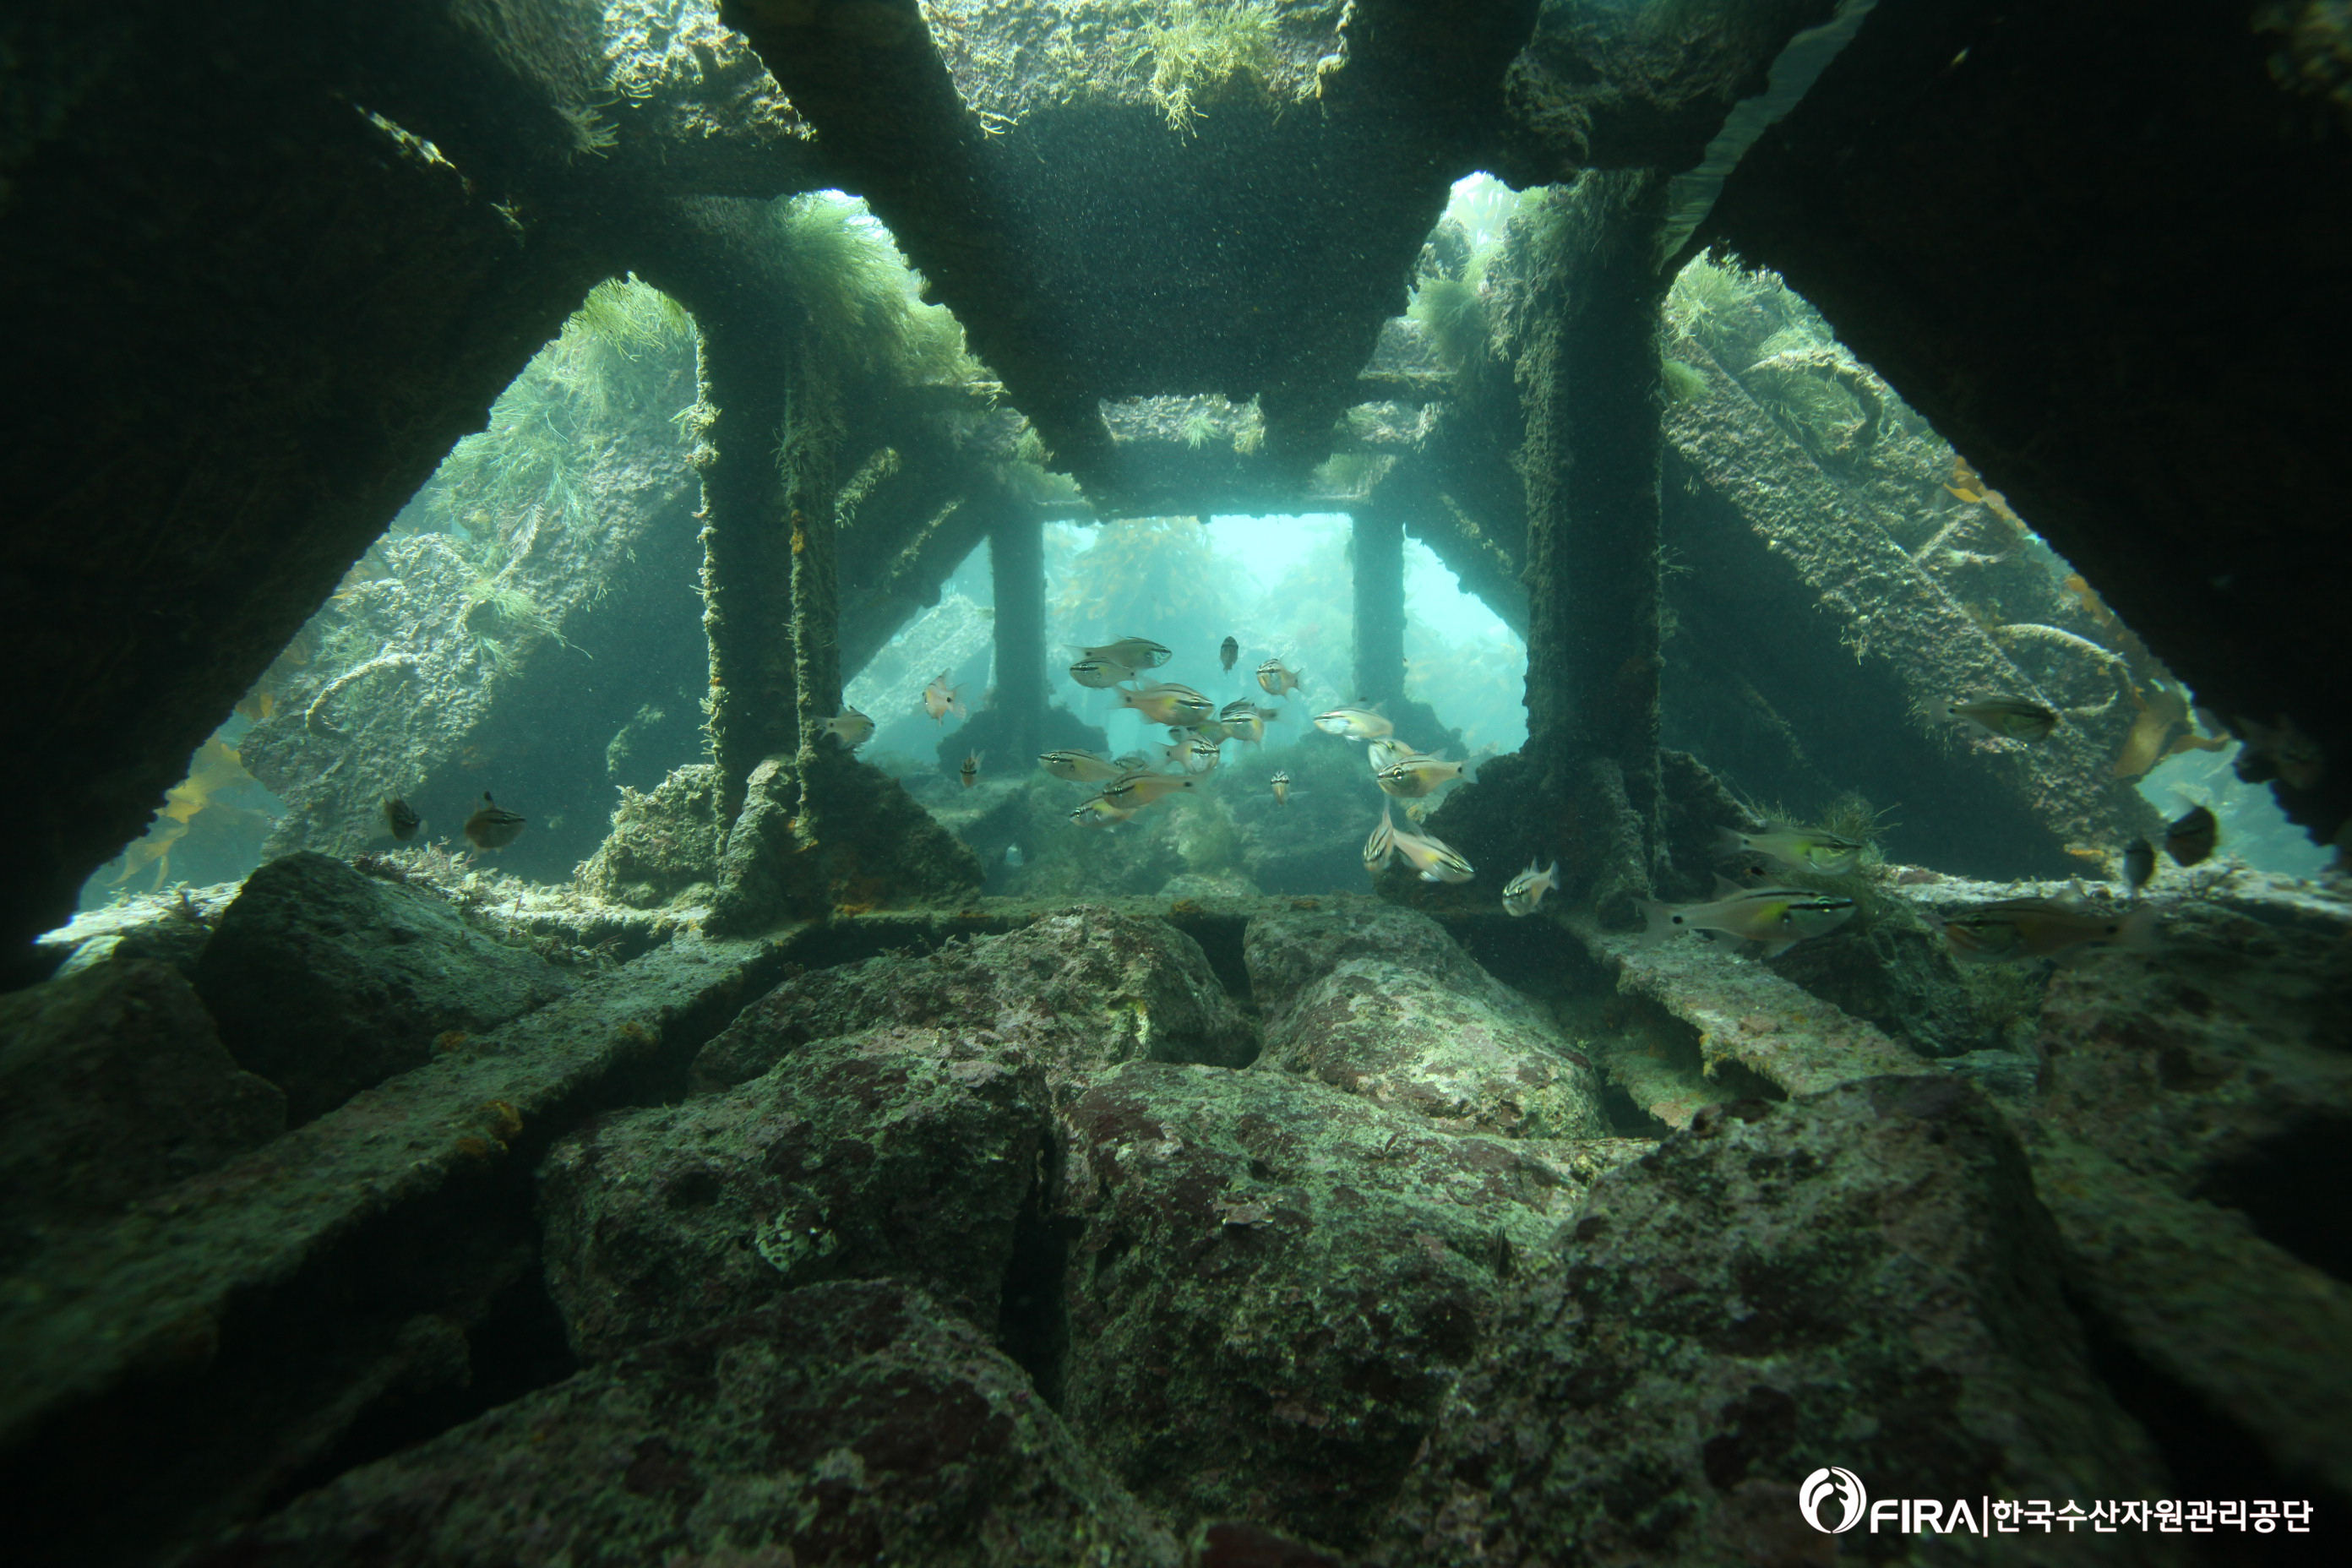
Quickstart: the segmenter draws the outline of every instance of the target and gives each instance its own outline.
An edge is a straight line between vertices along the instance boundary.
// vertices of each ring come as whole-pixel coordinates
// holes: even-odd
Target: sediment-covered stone
[[[1244,944],[1254,994],[1265,1015],[1265,1047],[1258,1067],[1290,1071],[1426,1117],[1443,1127],[1537,1137],[1595,1137],[1603,1132],[1598,1077],[1534,1004],[1485,973],[1433,920],[1412,911],[1383,908],[1263,916],[1250,921]]]
[[[136,1200],[112,1224],[83,1226],[42,1252],[37,1268],[0,1280],[0,1490],[12,1565],[180,1562],[190,1548],[253,1516],[353,1433],[407,1430],[419,1411],[458,1409],[515,1378],[513,1335],[468,1340],[537,1261],[529,1173],[557,1133],[581,1116],[677,1093],[694,1049],[785,968],[778,945],[678,940],[484,1037],[476,1037],[225,1164]],[[122,1507],[124,1476],[137,1477],[136,1507]]]
[[[754,1078],[807,1042],[889,1023],[1006,1041],[1041,1065],[1055,1084],[1083,1083],[1103,1069],[1132,1058],[1239,1066],[1252,1059],[1255,1034],[1223,989],[1198,943],[1164,921],[1082,907],[1045,916],[1020,931],[912,956],[891,954],[791,980],[754,1005],[702,1050],[695,1062],[694,1086],[706,1093]]]
[[[197,988],[237,1062],[286,1090],[289,1120],[298,1125],[341,1103],[353,1093],[433,1059],[437,1039],[486,1032],[566,993],[571,983],[536,952],[501,943],[468,924],[444,900],[366,876],[341,860],[305,850],[256,870],[221,920],[199,963]]]
[[[877,767],[835,753],[819,753],[803,767],[790,757],[770,756],[753,769],[744,787],[744,803],[719,854],[717,891],[709,922],[713,931],[741,932],[764,929],[792,916],[821,916],[837,909],[948,902],[979,893],[983,871],[976,856]]]
[[[993,1330],[1019,1217],[1036,1197],[1051,1132],[1044,1073],[1034,1061],[1000,1041],[985,1045],[936,1029],[885,1026],[798,1049],[772,1072],[717,1096],[614,1116],[560,1142],[540,1172],[549,1283],[576,1352],[589,1362],[758,1307],[789,1289],[830,1279],[888,1276],[915,1282],[985,1329]]]
[[[1819,1542],[1798,1516],[1797,1487],[1818,1467],[1843,1467],[1861,1477],[1872,1498],[2050,1499],[2053,1505],[2161,1495],[2167,1483],[2146,1438],[2096,1381],[2062,1288],[2058,1239],[2016,1142],[1981,1095],[1947,1076],[1874,1078],[1779,1107],[1753,1100],[1709,1108],[1649,1157],[1603,1177],[1457,1386],[1385,1532],[1383,1562],[1666,1562],[1702,1565],[1811,1560]],[[2109,1562],[2111,1542],[2054,1532],[2032,1540],[2037,1563]],[[1944,1534],[1939,1562],[2016,1561],[2011,1537]],[[2158,1536],[2138,1549],[2169,1563]]]
[[[1247,1517],[1339,1546],[1356,1541],[1410,1463],[1457,1371],[1479,1352],[1507,1287],[1531,1264],[1596,1173],[1630,1153],[1622,1143],[1576,1145],[1442,1133],[1420,1118],[1290,1075],[1131,1062],[1083,1095],[1065,1114],[1070,1145],[1065,1205],[1073,1232],[1067,1273],[1068,1345],[1062,1409],[1074,1426],[1139,1496],[1186,1519]]]
[[[580,886],[607,902],[652,909],[672,901],[706,902],[714,896],[719,858],[725,836],[717,816],[718,780],[712,764],[698,763],[676,769],[653,791],[643,794],[625,787],[607,837],[579,870]]]
[[[645,1348],[483,1415],[424,1445],[344,1475],[198,1561],[211,1568],[373,1563],[383,1567],[532,1563],[856,1565],[876,1563],[1174,1568],[1176,1544],[1087,1457],[1016,1367],[974,1330],[904,1285],[843,1281],[798,1290],[769,1308]]]
[[[258,1146],[284,1129],[286,1098],[275,1086],[238,1068],[219,1041],[194,990],[177,971],[159,962],[131,960],[106,963],[0,998],[0,1268],[15,1263],[57,1225],[118,1216],[127,1202]]]
[[[2064,1241],[2070,1286],[2137,1359],[2202,1405],[2194,1440],[2221,1452],[2253,1447],[2283,1475],[2315,1478],[2346,1497],[2352,1489],[2352,1224],[2336,1197],[2352,1160],[2352,1057],[2344,1050],[2352,985],[2340,925],[2274,902],[2259,917],[2200,900],[2166,907],[2167,951],[2159,960],[2117,953],[2064,967],[2052,978],[2040,1020],[2041,1095],[2019,1120],[2040,1188]]]

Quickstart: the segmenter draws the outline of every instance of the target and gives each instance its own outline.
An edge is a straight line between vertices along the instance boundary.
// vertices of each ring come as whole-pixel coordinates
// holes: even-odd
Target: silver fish
[[[1236,638],[1228,635],[1223,641],[1220,647],[1220,658],[1222,668],[1226,672],[1231,672],[1236,664],[1239,653],[1239,646]]]
[[[949,671],[943,672],[927,686],[922,695],[922,700],[926,714],[937,722],[951,712],[962,717],[967,710],[958,696],[961,687],[950,685],[948,680]]]
[[[962,787],[968,790],[977,784],[982,758],[979,752],[968,752],[959,771],[959,775]]]
[[[1286,805],[1291,783],[1290,775],[1285,771],[1278,771],[1272,775],[1270,783],[1274,797],[1277,805]]]
[[[1204,774],[1213,771],[1222,761],[1222,750],[1215,742],[1196,738],[1189,745],[1186,764],[1187,772]]]
[[[1505,888],[1502,897],[1503,905],[1507,913],[1516,917],[1527,916],[1536,911],[1545,893],[1558,887],[1558,863],[1556,858],[1549,866],[1540,870],[1532,859],[1528,869],[1512,879]]]
[[[845,746],[852,750],[871,739],[876,731],[874,721],[853,707],[845,706],[842,713],[825,721],[823,726],[824,731],[841,741]]]

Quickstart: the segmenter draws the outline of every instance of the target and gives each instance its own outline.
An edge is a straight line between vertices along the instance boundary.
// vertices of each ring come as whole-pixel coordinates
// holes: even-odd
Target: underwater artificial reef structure
[[[2158,963],[1963,975],[1935,935],[1991,881],[2054,880],[2161,826],[2129,781],[2165,748],[2235,737],[2245,773],[2324,846],[2352,825],[2338,437],[2352,381],[2352,30],[2336,5],[1779,0],[1725,5],[1270,0],[477,0],[352,7],[40,4],[0,22],[0,268],[14,285],[0,565],[26,774],[0,854],[13,1189],[0,1248],[0,1498],[32,1563],[505,1561],[546,1550],[644,1562],[1809,1561],[1798,1484],[1843,1465],[1884,1496],[2109,1500],[2224,1493],[2352,1510],[2352,1246],[2340,1215],[2352,1099],[2341,904],[2322,892],[2198,880]],[[989,542],[997,681],[972,742],[1013,758],[1084,738],[1050,696],[1041,530],[1054,520],[1315,510],[1352,518],[1353,696],[1405,712],[1403,542],[1419,540],[1526,640],[1528,742],[1447,795],[1426,827],[1486,868],[1559,856],[1559,895],[1530,920],[1392,867],[1368,898],[982,899],[983,855],[1038,855],[1018,800],[934,815],[835,741],[845,684]],[[1903,800],[1919,872],[1874,881],[1845,945],[1753,964],[1624,938],[1630,900],[1703,896],[1735,801],[1717,772],[1768,797]],[[563,801],[593,915],[433,860],[362,856],[387,779],[461,799],[520,775]],[[289,802],[263,871],[78,944],[48,942],[90,874],[149,834],[156,880],[236,762],[189,763],[243,703],[242,761]],[[1963,692],[2063,691],[2067,721],[2041,744],[1956,744],[1927,718]],[[534,354],[579,338],[676,396],[675,418],[615,415]],[[530,468],[443,476],[449,530],[394,527],[454,449],[484,427],[545,437]],[[1529,194],[1489,248],[1441,222],[1453,182],[1483,170]],[[866,269],[817,192],[863,197],[929,289]],[[599,818],[630,752],[668,727],[708,752]],[[2038,576],[2021,516],[2077,570],[2063,590]],[[562,778],[590,739],[610,774]]]

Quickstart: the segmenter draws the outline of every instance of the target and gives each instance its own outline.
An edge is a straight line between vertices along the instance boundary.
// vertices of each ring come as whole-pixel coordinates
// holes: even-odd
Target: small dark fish
[[[478,848],[490,850],[501,848],[512,843],[520,835],[528,819],[523,816],[497,805],[489,792],[484,791],[483,806],[468,818],[463,828],[465,837]]]
[[[1221,643],[1220,657],[1223,670],[1229,673],[1234,668],[1239,654],[1239,646],[1236,638],[1229,635]]]
[[[385,797],[382,806],[382,815],[386,826],[395,839],[405,842],[415,835],[422,820],[402,797]]]
[[[2157,850],[2146,837],[2135,838],[2123,856],[2123,869],[2127,887],[2135,895],[2151,879],[2157,868]]]
[[[2217,846],[2219,836],[2218,820],[2210,809],[2200,804],[2168,826],[2164,842],[2166,851],[2176,863],[2183,867],[2195,866],[2210,857]]]
[[[970,789],[975,785],[981,771],[982,759],[979,753],[969,752],[960,769],[959,775],[963,788]]]

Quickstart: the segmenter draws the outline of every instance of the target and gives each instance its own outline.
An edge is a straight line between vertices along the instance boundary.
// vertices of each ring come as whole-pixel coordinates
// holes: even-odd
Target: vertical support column
[[[1352,542],[1354,696],[1366,704],[1397,704],[1403,697],[1405,604],[1402,519],[1394,510],[1373,504],[1352,515]]]
[[[805,353],[794,356],[782,442],[782,481],[784,531],[789,538],[791,619],[790,627],[798,752],[804,773],[823,755],[837,758],[844,754],[838,746],[818,747],[825,721],[842,711],[842,675],[839,642],[839,589],[836,559],[836,510],[839,462],[844,437],[837,391],[828,372]]]
[[[1586,892],[1601,900],[1646,889],[1659,842],[1662,810],[1657,757],[1660,679],[1660,371],[1655,331],[1664,282],[1654,267],[1664,183],[1646,174],[1586,174],[1547,217],[1548,246],[1534,258],[1533,324],[1517,370],[1527,398],[1527,441],[1521,456],[1528,501],[1529,755],[1539,769],[1545,795],[1560,813],[1563,845]]]
[[[719,779],[720,817],[730,824],[744,805],[746,780],[765,757],[793,753],[799,740],[796,670],[791,637],[794,567],[783,480],[776,460],[778,437],[787,416],[785,344],[772,324],[700,319],[700,398],[716,414],[705,436],[709,451],[703,466],[702,588],[710,658],[709,731]]]
[[[994,700],[1003,719],[1000,742],[1009,750],[1002,769],[1025,769],[1042,746],[1046,696],[1045,588],[1042,523],[1033,510],[1004,502],[990,530],[996,677]]]

